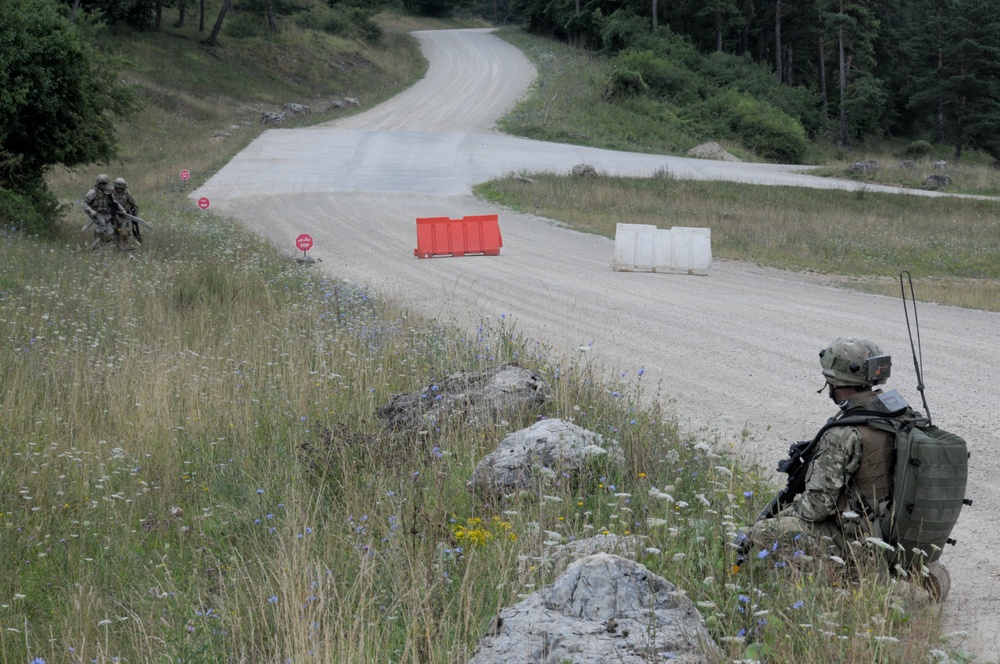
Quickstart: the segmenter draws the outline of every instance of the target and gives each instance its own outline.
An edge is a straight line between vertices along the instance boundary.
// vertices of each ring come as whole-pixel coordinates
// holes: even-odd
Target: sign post
[[[187,181],[190,177],[190,172],[186,169],[182,169],[179,174],[182,181]]]
[[[197,204],[200,209],[204,210],[208,209],[210,205],[210,200],[206,197],[202,197],[198,200]]]
[[[295,241],[295,247],[303,252],[303,258],[307,258],[307,251],[313,248],[314,244],[312,236],[306,233],[303,233],[298,235]]]

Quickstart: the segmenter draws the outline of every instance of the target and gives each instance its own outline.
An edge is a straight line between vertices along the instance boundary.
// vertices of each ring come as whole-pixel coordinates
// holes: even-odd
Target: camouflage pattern
[[[866,377],[863,370],[866,360],[883,354],[877,345],[868,340],[852,337],[840,337],[832,342],[829,346],[820,351],[820,361],[827,383],[835,387],[850,386],[865,386],[873,384]],[[883,385],[885,378],[874,382]]]
[[[750,537],[754,548],[760,551],[769,550],[788,560],[803,555],[826,557],[832,555],[844,557],[851,541],[863,541],[870,536],[879,536],[870,520],[864,516],[866,509],[850,482],[865,462],[870,470],[870,457],[882,458],[882,450],[874,450],[866,456],[865,440],[867,427],[845,426],[829,428],[818,441],[815,454],[807,471],[805,490],[787,507],[774,517],[759,522],[752,527]],[[888,412],[875,391],[863,391],[847,404],[838,418],[847,417],[859,411]],[[879,485],[889,487],[886,494],[891,495],[893,467],[881,467],[887,475]],[[891,445],[891,440],[878,434],[871,438]]]
[[[124,185],[124,181],[121,177],[115,180],[115,186],[112,191],[112,195],[114,199],[122,208],[126,212],[134,216],[138,216],[138,206],[132,194],[123,186],[119,186],[119,181]],[[115,222],[116,228],[121,229],[123,235],[132,237],[141,242],[141,234],[137,223],[117,213]]]
[[[96,217],[112,226],[114,233],[121,234],[120,222],[112,212],[112,194],[107,187],[108,177],[102,174],[97,180],[94,188],[88,191],[83,200],[83,207],[88,216]],[[101,232],[100,228],[95,228],[95,240],[91,247],[92,249],[112,241],[108,236]]]

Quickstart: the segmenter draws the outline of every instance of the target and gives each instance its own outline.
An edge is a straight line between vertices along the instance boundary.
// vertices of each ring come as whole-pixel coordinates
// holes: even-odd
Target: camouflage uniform
[[[835,426],[827,429],[817,443],[815,453],[807,470],[805,490],[778,514],[755,524],[749,534],[752,545],[763,558],[772,553],[784,559],[793,559],[805,556],[837,556],[845,560],[849,554],[849,544],[854,541],[864,542],[868,536],[881,536],[872,517],[885,514],[892,494],[894,469],[894,432],[876,426]],[[869,380],[856,380],[840,371],[841,366],[829,367],[832,362],[829,356],[823,366],[831,389],[850,386],[858,389],[849,400],[841,404],[841,412],[835,419],[864,414],[886,414],[890,412],[880,397],[881,392],[866,383],[882,383],[887,376]],[[843,337],[832,344],[861,344],[862,352],[860,361],[872,357],[884,357],[873,343]],[[896,393],[891,392],[896,403],[906,404]],[[913,414],[907,406],[905,414]],[[852,361],[850,372],[857,363]]]
[[[112,191],[113,199],[120,205],[122,210],[133,216],[138,216],[138,207],[134,198],[127,188],[127,185],[122,178],[117,178],[114,183],[114,187]],[[141,242],[141,233],[138,226],[138,223],[125,217],[120,212],[116,212],[116,227],[123,230],[125,235],[134,237],[136,241]]]
[[[94,187],[88,191],[83,200],[83,207],[88,216],[95,217],[111,225],[116,234],[120,234],[121,228],[120,223],[113,211],[113,195],[108,186],[110,179],[106,174],[100,174],[97,179]],[[99,242],[110,242],[109,238],[98,229],[95,232],[95,245]]]
[[[894,434],[870,426],[843,426],[829,428],[818,441],[814,457],[807,471],[805,491],[797,496],[791,504],[772,518],[761,521],[751,529],[751,539],[755,548],[777,551],[784,556],[819,555],[835,555],[843,558],[847,555],[849,542],[857,540],[862,542],[869,536],[879,536],[869,515],[885,513],[892,491]],[[848,417],[864,412],[889,412],[878,398],[879,392],[860,392],[837,418]]]

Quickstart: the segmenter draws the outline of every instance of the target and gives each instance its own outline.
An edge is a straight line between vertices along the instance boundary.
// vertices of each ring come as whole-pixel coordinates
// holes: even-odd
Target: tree
[[[217,18],[217,19],[211,32],[207,38],[202,42],[209,46],[216,46],[218,43],[217,39],[222,27],[224,19],[231,5],[231,0],[224,0]]]
[[[99,68],[95,48],[82,32],[57,10],[56,4],[48,0],[0,0],[0,187],[18,191],[43,186],[43,174],[54,165],[72,166],[111,159],[117,154],[110,117],[127,115],[135,106],[130,89]]]
[[[934,23],[935,37],[921,40],[924,68],[915,78],[911,106],[922,110],[938,129],[938,138],[953,144],[956,159],[961,158],[963,148],[970,147],[983,150],[1000,162],[1000,8],[991,0],[950,0],[936,3],[937,19]]]

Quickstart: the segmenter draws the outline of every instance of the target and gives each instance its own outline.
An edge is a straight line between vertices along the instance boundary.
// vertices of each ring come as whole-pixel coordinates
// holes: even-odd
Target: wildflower
[[[46,662],[43,658],[39,657],[34,659],[32,659],[30,664],[46,664]]]
[[[891,551],[895,548],[880,538],[876,537],[870,537],[866,538],[866,543]]]
[[[796,610],[801,609],[804,605],[804,601],[802,600],[798,600],[792,605],[792,609]]]
[[[258,494],[262,494],[264,493],[264,489],[262,488],[258,488],[256,492]]]
[[[748,499],[753,497],[754,493],[752,490],[748,490],[750,491],[745,491],[743,492],[743,496]]]
[[[278,596],[272,596],[268,598],[268,602],[272,604],[277,604],[278,600]]]
[[[758,552],[757,556],[760,560],[770,555],[770,551],[767,549],[762,549]]]

